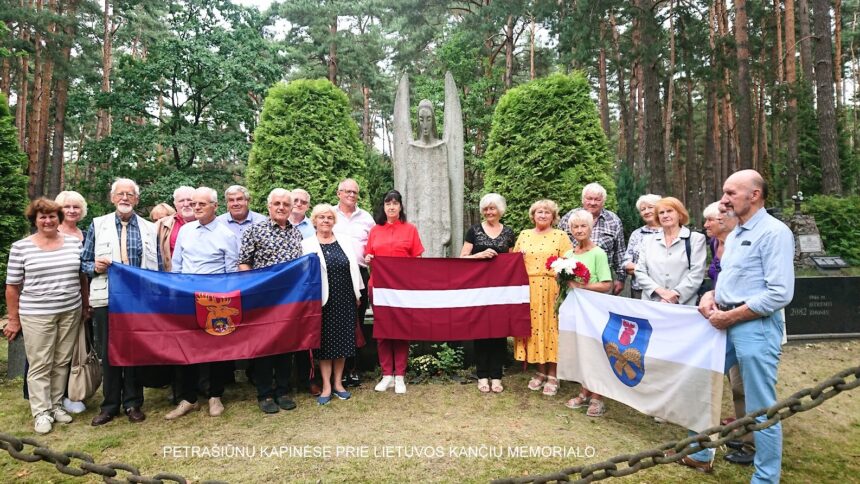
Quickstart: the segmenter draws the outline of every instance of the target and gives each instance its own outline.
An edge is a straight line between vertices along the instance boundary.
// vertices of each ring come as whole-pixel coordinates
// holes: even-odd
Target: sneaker
[[[83,401],[73,401],[68,398],[63,398],[63,408],[68,412],[72,414],[78,414],[83,412],[87,409]]]
[[[399,375],[394,377],[394,386],[396,394],[406,394],[406,386],[404,376]]]
[[[47,411],[41,413],[35,417],[35,421],[34,428],[35,432],[41,434],[45,434],[49,433],[52,429],[53,418]]]
[[[199,403],[195,402],[193,404],[183,399],[176,408],[164,416],[165,419],[170,420],[176,419],[185,415],[193,411],[197,411],[200,407]]]
[[[54,422],[65,423],[71,423],[73,420],[72,416],[64,409],[61,407],[57,407],[52,410],[52,417]]]
[[[209,415],[215,417],[220,416],[224,411],[224,406],[221,401],[220,397],[213,397],[209,399]]]
[[[375,387],[375,391],[382,392],[386,391],[390,388],[394,387],[394,377],[390,375],[384,375],[380,381]]]

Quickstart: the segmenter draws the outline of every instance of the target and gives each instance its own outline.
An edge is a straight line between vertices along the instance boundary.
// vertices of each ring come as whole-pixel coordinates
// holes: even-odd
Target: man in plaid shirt
[[[594,221],[591,238],[593,242],[606,252],[610,266],[615,274],[615,280],[611,293],[618,295],[623,289],[626,276],[622,263],[625,250],[624,234],[621,220],[616,214],[604,208],[606,196],[606,191],[599,183],[590,183],[583,188],[582,195],[582,207],[578,207],[565,214],[560,220],[559,229],[567,233],[574,246],[578,244],[569,230],[569,219],[576,210],[584,209],[592,214]]]

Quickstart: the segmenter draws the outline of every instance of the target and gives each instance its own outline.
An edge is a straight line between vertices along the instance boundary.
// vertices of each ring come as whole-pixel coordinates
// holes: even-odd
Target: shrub
[[[28,222],[22,213],[28,202],[27,187],[27,178],[24,174],[25,158],[18,145],[17,133],[7,101],[6,96],[0,91],[0,276],[5,282],[9,250],[12,243],[27,234]],[[0,303],[0,309],[5,310],[5,298],[1,298]]]
[[[455,348],[449,347],[447,343],[431,345],[435,352],[417,356],[410,358],[408,366],[418,377],[425,378],[438,376],[449,377],[455,374],[462,369],[464,360],[464,352],[462,348]]]
[[[582,187],[591,182],[599,182],[608,191],[607,208],[615,209],[615,184],[613,180],[613,165],[607,139],[601,127],[597,108],[589,95],[590,86],[582,73],[568,75],[557,74],[530,82],[510,90],[501,98],[495,111],[485,159],[485,192],[494,191],[505,196],[508,204],[505,222],[517,231],[531,226],[528,216],[528,209],[532,203],[540,199],[549,198],[558,203],[562,213],[580,205]]]
[[[254,137],[246,174],[246,185],[252,193],[252,205],[256,210],[265,211],[267,194],[275,187],[290,189],[301,187],[310,193],[313,203],[336,201],[337,182],[346,177],[356,178],[361,186],[365,167],[365,151],[358,134],[358,128],[350,114],[350,105],[346,94],[327,80],[296,80],[289,83],[277,83],[268,92]]]
[[[860,196],[842,197],[818,195],[808,198],[804,203],[804,212],[814,216],[826,251],[829,255],[838,255],[855,265],[860,263]]]

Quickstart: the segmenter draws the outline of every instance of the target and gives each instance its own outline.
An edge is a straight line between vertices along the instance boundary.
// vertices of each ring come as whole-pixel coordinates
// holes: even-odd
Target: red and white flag
[[[490,260],[470,259],[375,257],[372,266],[372,295],[375,338],[427,341],[449,341],[509,337],[526,337],[530,335],[529,284],[522,255],[518,253],[500,255]]]

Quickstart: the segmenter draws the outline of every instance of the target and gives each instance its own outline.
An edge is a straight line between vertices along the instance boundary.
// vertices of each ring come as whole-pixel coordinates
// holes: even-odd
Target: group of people
[[[242,186],[230,186],[225,193],[227,212],[217,217],[218,192],[206,187],[178,187],[171,207],[164,204],[154,207],[152,223],[134,213],[141,192],[134,180],[117,179],[109,192],[116,211],[93,219],[85,235],[75,226],[86,214],[86,202],[76,192],[63,192],[55,201],[36,199],[25,210],[36,232],[11,246],[7,279],[9,322],[3,332],[10,340],[22,331],[30,367],[27,379],[36,432],[49,433],[53,423],[73,421],[64,396],[72,351],[83,322],[92,317],[95,345],[103,363],[103,402],[91,425],[107,424],[123,411],[131,422],[144,421],[142,385],[135,368],[112,366],[108,354],[108,267],[115,262],[148,269],[194,274],[210,274],[259,269],[315,252],[321,261],[322,295],[321,347],[316,350],[322,382],[316,397],[319,405],[352,397],[344,384],[350,381],[372,280],[370,270],[375,256],[420,257],[424,251],[417,228],[406,220],[403,196],[394,189],[383,195],[373,216],[357,206],[360,188],[354,179],[344,179],[337,187],[338,204],[317,204],[307,217],[311,197],[305,190],[276,188],[267,197],[268,217],[249,210],[250,193]],[[763,408],[776,402],[775,385],[783,328],[779,309],[789,303],[793,292],[793,239],[786,226],[763,210],[768,188],[759,173],[746,169],[726,179],[723,198],[704,210],[706,236],[688,229],[689,214],[679,199],[645,194],[636,203],[645,225],[633,231],[626,245],[620,217],[605,208],[606,190],[596,182],[582,190],[582,205],[561,216],[553,200],[537,200],[528,211],[534,227],[516,234],[501,222],[506,209],[505,197],[491,192],[478,203],[483,220],[467,230],[460,257],[487,259],[508,252],[522,252],[530,285],[531,336],[515,339],[514,359],[538,365],[527,387],[551,397],[557,394],[558,321],[554,306],[559,291],[554,272],[545,265],[549,256],[573,257],[590,269],[590,280],[570,283],[572,288],[620,295],[630,275],[631,296],[660,303],[696,305],[715,328],[728,329],[730,378],[738,417],[748,408]],[[309,381],[311,361],[307,352],[259,357],[248,363],[261,411],[271,414],[297,406],[290,396],[290,377],[294,359],[300,381]],[[223,390],[233,368],[228,361],[175,368],[174,397],[178,405],[164,417],[174,420],[199,409],[200,371],[208,371],[208,413],[216,417],[224,411]],[[781,430],[776,426],[756,433],[754,453],[752,439],[738,444],[738,463],[756,463],[755,480],[778,481],[781,453]],[[503,393],[502,373],[507,354],[507,338],[474,341],[479,392]],[[380,339],[377,347],[382,376],[374,390],[405,394],[409,341]],[[571,408],[587,407],[586,415],[599,418],[607,411],[603,397],[584,388],[565,404]],[[700,471],[711,471],[714,455],[704,450],[680,461]],[[706,268],[708,244],[713,257]]]

